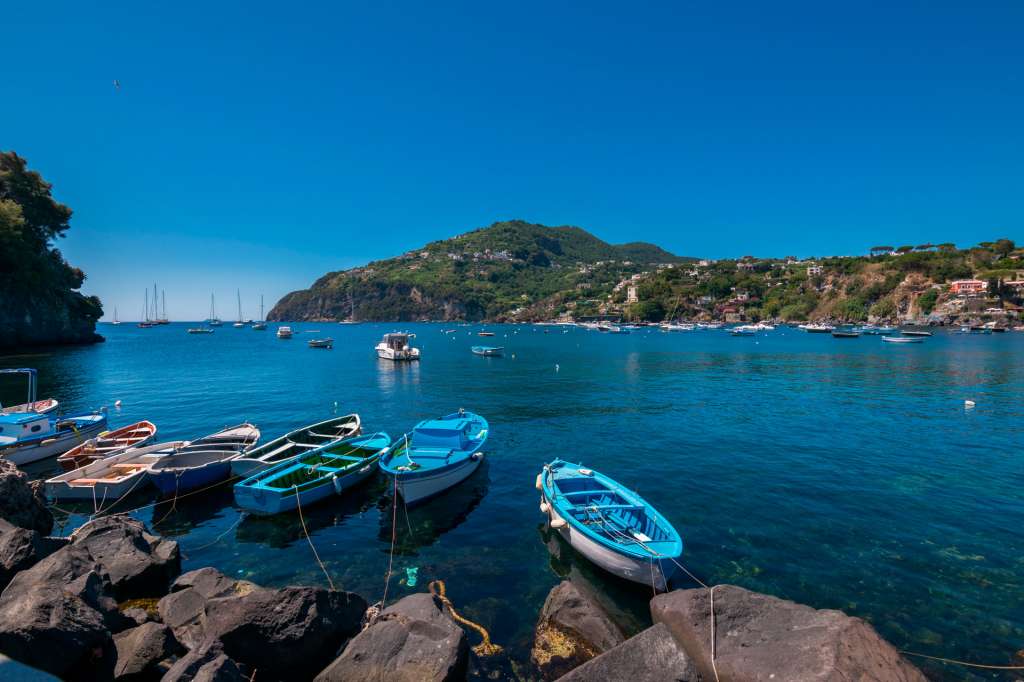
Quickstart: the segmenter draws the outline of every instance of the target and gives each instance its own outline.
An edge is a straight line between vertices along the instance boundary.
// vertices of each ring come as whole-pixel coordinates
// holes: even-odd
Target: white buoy
[[[119,398],[118,400],[116,400],[114,404],[116,408],[120,408],[122,404],[122,402]]]
[[[547,514],[550,510],[550,506],[545,502],[541,502],[539,506],[541,512],[545,514]]]
[[[965,408],[969,409],[975,407],[976,403],[972,400],[965,400],[964,402]]]
[[[566,525],[566,520],[559,518],[553,519],[550,523],[551,527],[556,529],[560,529]]]
[[[535,481],[535,487],[538,491],[542,489],[542,474],[538,474]]]
[[[559,371],[560,367],[556,362],[555,369],[556,372]]]

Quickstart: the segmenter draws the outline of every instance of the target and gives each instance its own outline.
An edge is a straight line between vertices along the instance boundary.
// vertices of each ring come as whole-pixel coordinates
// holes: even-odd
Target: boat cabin
[[[18,413],[16,414],[0,414],[0,445],[5,445],[28,439],[45,435],[53,431],[48,416],[32,413]]]
[[[389,333],[384,335],[383,342],[388,348],[398,351],[406,349],[408,346],[409,339],[415,336],[415,335],[403,333]]]
[[[468,448],[472,437],[470,431],[474,423],[469,419],[462,419],[448,420],[425,420],[416,426],[413,433],[412,446],[416,448],[432,448],[452,450],[463,450]]]

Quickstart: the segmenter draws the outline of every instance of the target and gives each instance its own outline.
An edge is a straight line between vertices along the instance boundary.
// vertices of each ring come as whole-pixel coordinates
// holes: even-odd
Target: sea
[[[37,367],[40,397],[57,397],[65,412],[106,409],[112,428],[146,418],[159,426],[158,440],[195,438],[246,420],[257,424],[266,440],[333,415],[360,414],[366,432],[382,430],[398,438],[421,420],[465,408],[485,416],[492,426],[484,463],[467,481],[421,506],[395,505],[383,476],[296,514],[259,518],[235,507],[230,484],[171,502],[140,490],[105,511],[127,511],[180,544],[184,570],[212,565],[231,576],[269,586],[329,584],[380,600],[392,560],[389,603],[441,579],[460,614],[483,625],[525,676],[534,626],[547,592],[561,580],[572,580],[596,596],[628,634],[648,627],[651,588],[609,576],[586,561],[546,527],[534,482],[544,463],[560,457],[600,471],[637,491],[673,523],[684,539],[684,566],[707,584],[728,583],[863,618],[901,650],[992,665],[1024,664],[1024,525],[1024,333],[961,335],[940,330],[920,344],[891,345],[874,336],[843,340],[784,327],[750,337],[733,337],[721,329],[666,333],[647,328],[624,334],[535,325],[485,325],[496,336],[480,339],[481,324],[338,324],[294,323],[295,338],[227,325],[208,335],[188,335],[186,322],[154,327],[99,325],[106,343],[0,357],[0,367]],[[408,365],[377,359],[373,346],[390,331],[412,331],[423,360]],[[1014,673],[974,669],[917,658],[913,661],[936,679],[1014,679]],[[93,505],[57,504],[58,532],[69,533],[93,514]],[[23,402],[24,386],[9,377],[0,388],[3,403]],[[504,357],[479,357],[469,351],[477,343],[505,347]],[[52,460],[27,467],[34,478],[58,473]],[[332,350],[310,349],[308,339],[333,337]],[[696,583],[680,574],[672,586],[691,589]]]

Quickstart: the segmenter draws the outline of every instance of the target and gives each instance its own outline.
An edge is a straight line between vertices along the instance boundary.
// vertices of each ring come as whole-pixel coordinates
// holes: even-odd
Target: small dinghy
[[[664,591],[678,566],[676,562],[683,552],[683,541],[672,525],[641,497],[601,473],[557,459],[545,466],[536,483],[542,494],[540,510],[548,516],[550,523],[570,545],[599,567],[620,577]]]
[[[502,356],[505,348],[502,347],[480,346],[472,346],[471,349],[472,353],[482,356]]]
[[[141,447],[149,443],[155,436],[158,428],[150,421],[141,421],[136,423],[113,430],[104,432],[59,456],[57,461],[64,471],[71,471],[103,458],[126,451],[131,448]]]
[[[308,341],[309,348],[329,349],[333,348],[333,338],[325,338],[323,339],[312,339]]]
[[[259,440],[260,430],[247,422],[186,443],[154,461],[149,468],[149,476],[163,495],[176,495],[197,489],[227,479],[231,473],[231,461],[242,456],[244,452]]]
[[[882,336],[881,338],[883,342],[895,344],[901,344],[922,343],[924,339],[918,336]]]
[[[438,419],[426,420],[417,424],[412,433],[404,436],[380,458],[380,469],[394,480],[399,493],[408,505],[427,499],[461,482],[476,470],[484,456],[481,449],[488,437],[489,425],[483,417],[464,410]]]
[[[101,459],[45,481],[45,494],[52,499],[93,499],[100,507],[105,502],[110,503],[131,491],[142,487],[149,468],[152,463],[186,445],[187,441],[172,441],[133,449]]]
[[[235,501],[242,509],[261,514],[274,514],[294,510],[300,505],[305,507],[333,495],[337,495],[372,476],[376,469],[378,459],[391,443],[390,437],[382,432],[331,443],[279,463],[244,480],[234,486]]]
[[[245,456],[231,461],[231,472],[233,476],[248,477],[277,463],[297,456],[318,448],[359,435],[361,431],[361,421],[358,414],[350,414],[303,427],[246,452]]]
[[[62,454],[88,440],[107,428],[107,415],[102,412],[62,417],[32,412],[0,414],[0,456],[20,466]]]
[[[832,336],[835,338],[849,339],[850,338],[860,338],[861,332],[856,330],[840,329],[836,329],[832,331]]]
[[[933,336],[932,332],[923,330],[904,329],[899,331],[903,336],[912,337],[929,337]]]

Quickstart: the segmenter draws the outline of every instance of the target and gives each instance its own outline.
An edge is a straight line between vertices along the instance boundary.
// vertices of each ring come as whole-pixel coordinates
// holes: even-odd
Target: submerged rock
[[[685,653],[663,624],[656,624],[622,643],[576,668],[560,678],[558,682],[589,682],[597,680],[627,680],[631,682],[701,682],[706,679],[702,676],[694,663]]]
[[[537,667],[544,679],[555,679],[600,654],[611,649],[625,641],[625,637],[619,628],[596,602],[572,582],[564,581],[550,591],[542,609],[536,630],[531,660]]]
[[[821,610],[729,585],[720,585],[714,589],[716,665],[721,680],[802,680],[884,680],[888,682],[924,682],[925,678],[919,670],[905,660],[864,621],[833,610]],[[650,604],[653,621],[665,625],[707,679],[715,679],[711,661],[710,589],[688,589],[656,596]]]
[[[159,663],[179,650],[180,646],[174,638],[170,628],[158,623],[148,622],[118,634],[114,638],[117,658],[113,675],[119,679],[132,680],[155,679],[160,677],[157,671]]]
[[[116,603],[110,595],[110,585],[105,573],[86,548],[68,546],[43,559],[34,566],[17,574],[0,596],[0,650],[15,659],[64,678],[109,678],[113,668],[114,648],[110,633],[124,627],[128,622],[118,611]]]
[[[85,547],[108,574],[116,597],[120,600],[165,594],[171,582],[180,572],[180,554],[177,542],[149,534],[142,523],[128,516],[116,515],[99,518],[87,523],[75,531],[72,536],[72,545],[78,547]]]
[[[420,593],[406,597],[384,610],[376,621],[356,636],[346,647],[342,654],[316,677],[316,682],[376,682],[383,679],[392,682],[449,682],[465,679],[468,656],[468,647],[465,633],[443,610],[438,600],[430,594]]]
[[[259,589],[245,595],[210,599],[206,606],[204,634],[207,641],[218,640],[223,646],[224,653],[234,660],[251,667],[272,678],[292,679],[311,678],[332,660],[343,642],[359,632],[361,620],[367,607],[365,600],[357,594],[312,587],[287,587],[279,590]]]
[[[0,458],[0,518],[18,527],[33,530],[44,536],[52,532],[54,521],[53,517],[47,506],[40,482],[29,482],[28,476],[8,460]]]

